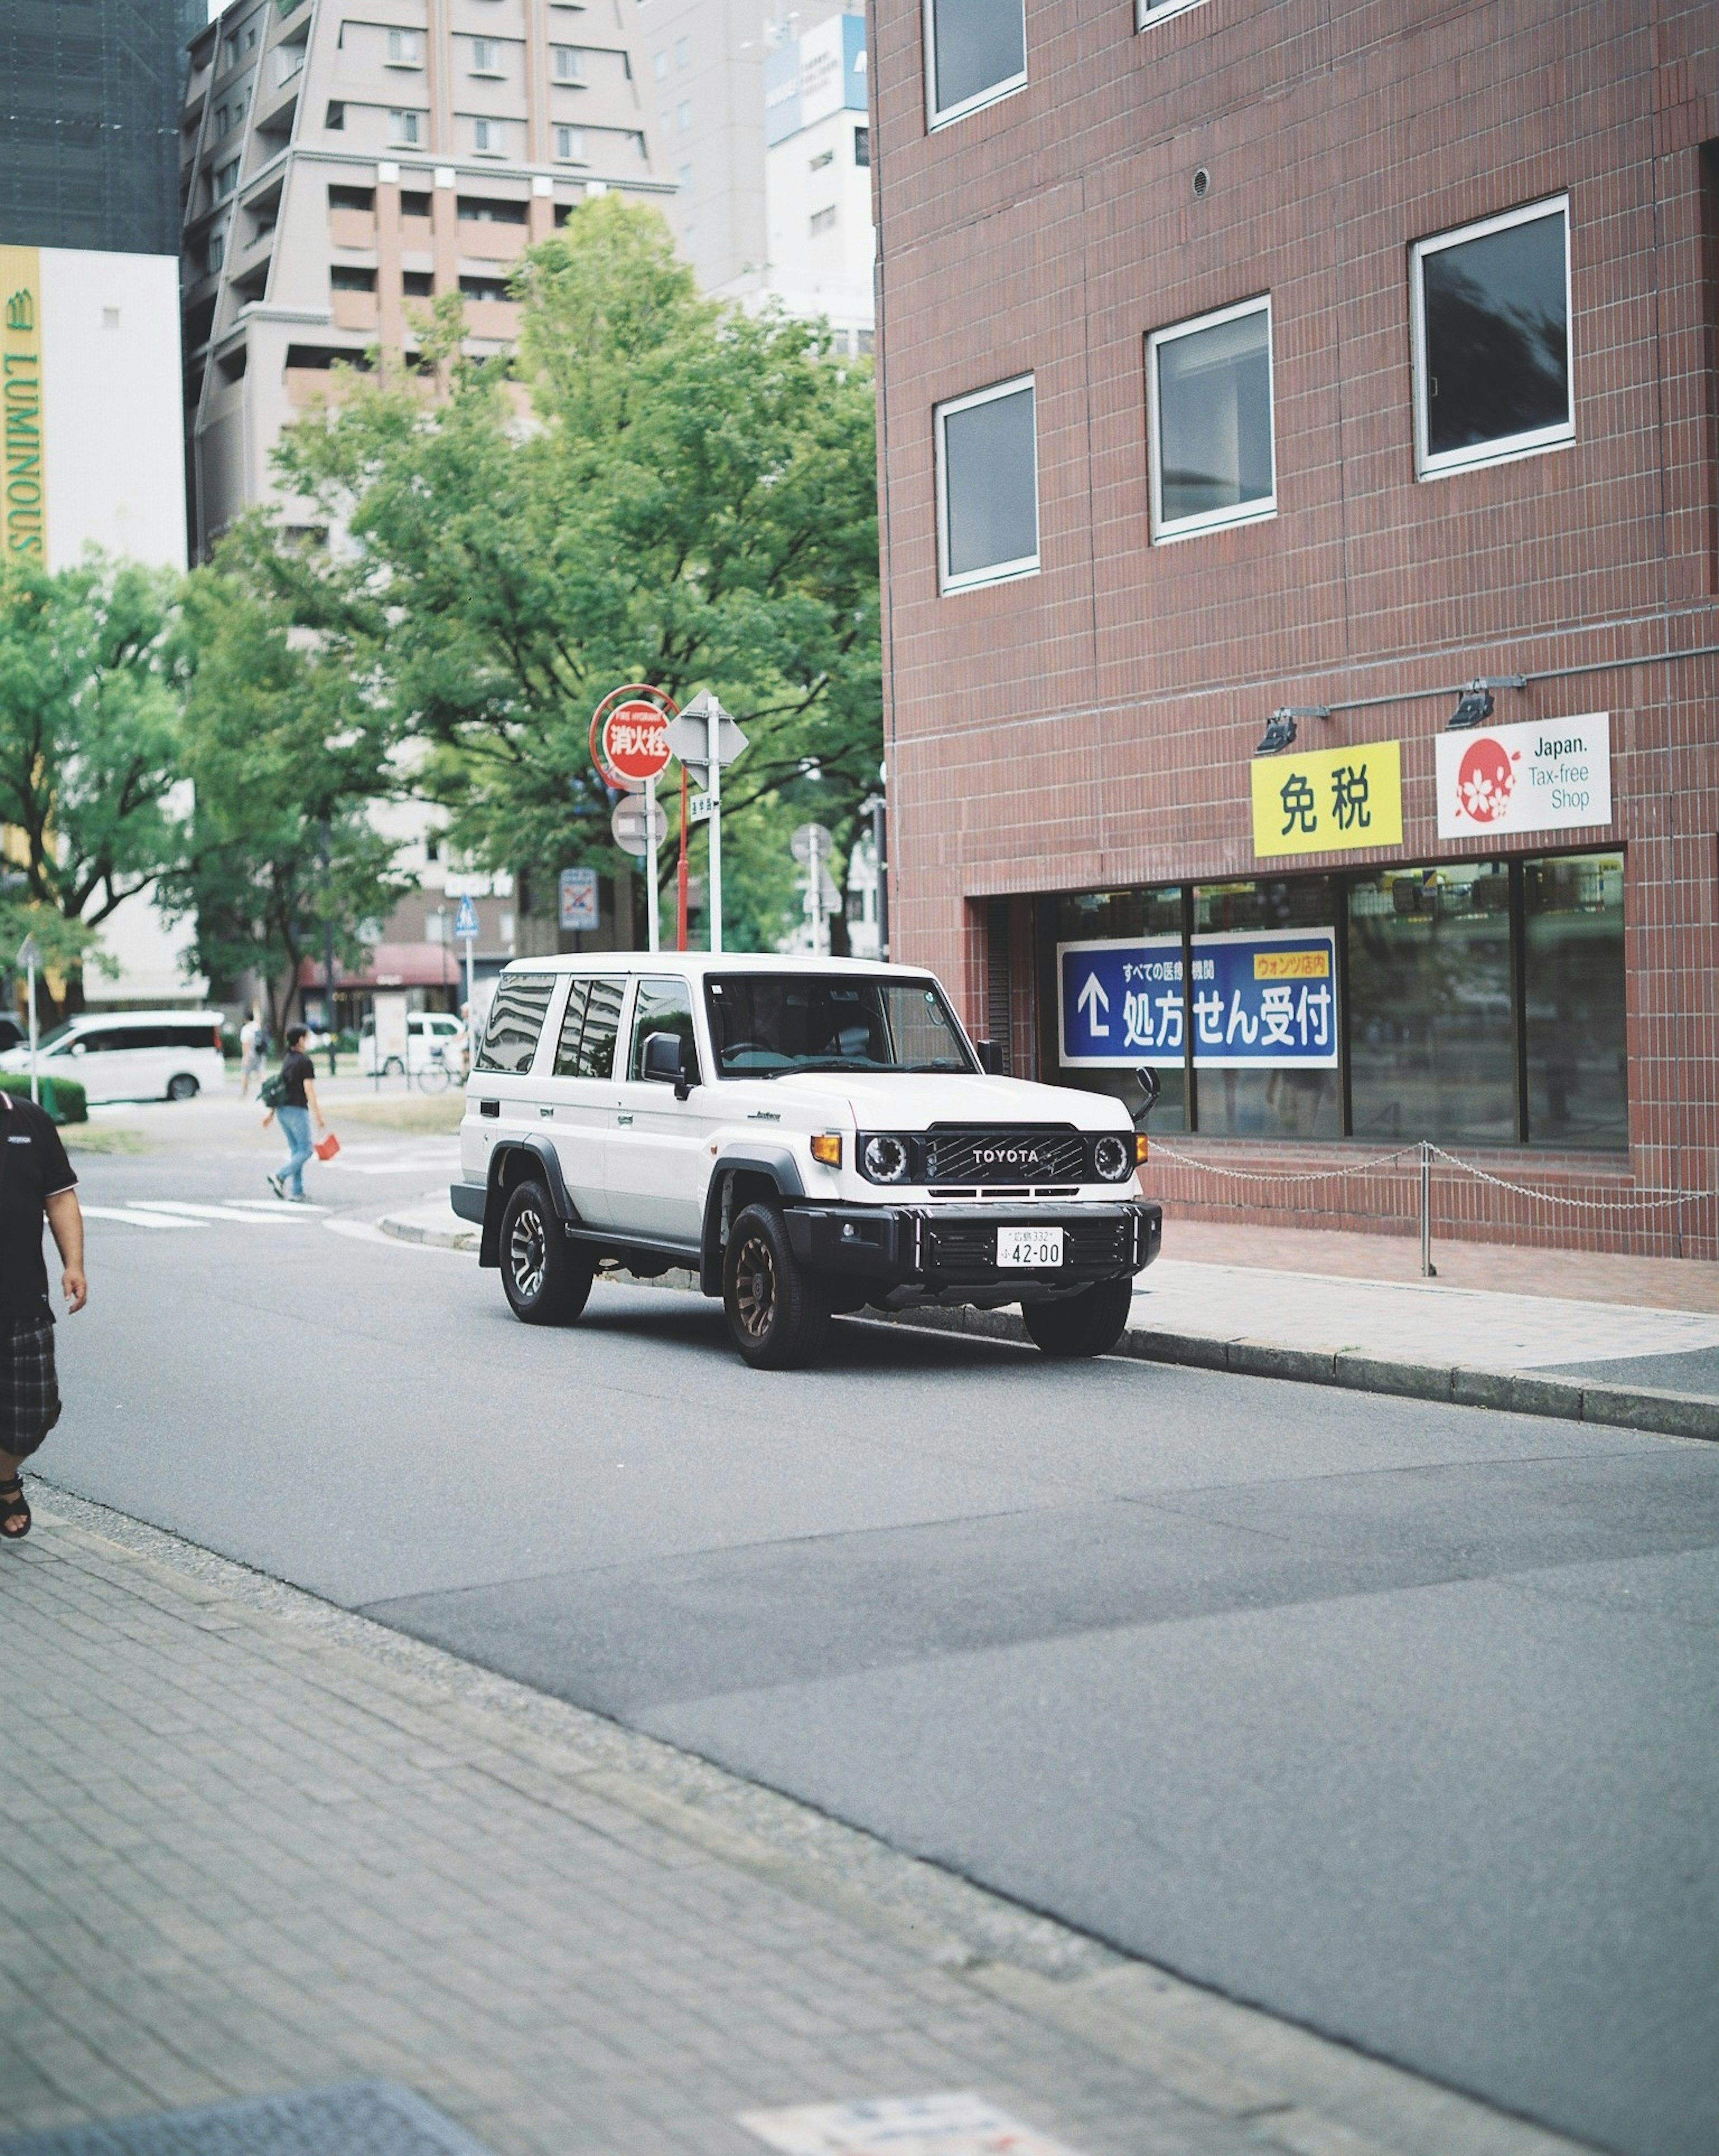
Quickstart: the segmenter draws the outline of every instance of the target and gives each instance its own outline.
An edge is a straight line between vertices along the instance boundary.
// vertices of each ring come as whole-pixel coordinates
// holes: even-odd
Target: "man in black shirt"
[[[54,1124],[39,1107],[0,1090],[0,1538],[18,1540],[30,1531],[31,1517],[18,1470],[59,1419],[61,1409],[54,1359],[54,1325],[43,1248],[44,1214],[62,1258],[62,1288],[70,1312],[80,1311],[87,1301],[83,1224],[74,1174]]]

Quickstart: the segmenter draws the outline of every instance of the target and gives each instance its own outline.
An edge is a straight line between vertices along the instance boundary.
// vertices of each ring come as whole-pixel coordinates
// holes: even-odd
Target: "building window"
[[[331,211],[343,210],[373,214],[375,202],[374,189],[336,183],[329,185],[328,200]]]
[[[585,55],[582,49],[557,44],[551,49],[553,75],[557,83],[567,84],[582,82],[585,77]]]
[[[343,131],[345,128],[346,107],[343,100],[330,100],[326,106],[325,118],[325,129],[330,131]]]
[[[808,161],[808,170],[814,172],[833,165],[834,153],[833,149],[825,149]]]
[[[336,264],[331,268],[331,287],[333,291],[374,294],[377,288],[377,276],[375,269]]]
[[[675,64],[677,69],[685,69],[690,64],[690,46],[688,38],[683,38],[677,40],[675,47]]]
[[[809,230],[812,237],[834,230],[837,221],[837,211],[833,204],[812,213],[809,219]]]
[[[295,80],[305,68],[307,54],[307,40],[300,39],[278,48],[275,59],[275,74],[277,85],[283,85]]]
[[[427,299],[434,296],[434,277],[430,272],[408,271],[403,272],[403,293],[405,297],[414,299]]]
[[[499,41],[485,38],[476,38],[472,41],[471,72],[475,75],[495,76],[501,73]]]
[[[1037,572],[1039,564],[1034,383],[1030,377],[1006,382],[939,407],[936,414],[941,589],[948,592]]]
[[[1625,1151],[1628,1144],[1623,895],[1624,857],[1613,854],[1527,860],[1523,865],[1523,984],[1527,1140],[1535,1146]]]
[[[218,273],[223,264],[225,251],[225,230],[218,229],[209,233],[205,245],[205,273],[212,275]]]
[[[676,124],[678,131],[684,133],[690,131],[692,121],[692,108],[690,101],[682,100],[676,108]]]
[[[654,79],[660,82],[667,79],[670,70],[670,56],[666,49],[656,53],[653,57],[652,66]]]
[[[925,11],[928,114],[932,127],[946,124],[1022,86],[1026,81],[1024,0],[927,0]]]
[[[431,196],[428,192],[403,191],[400,198],[401,217],[428,219],[432,214]]]
[[[1562,199],[1501,216],[1415,245],[1411,262],[1417,471],[1423,478],[1529,454],[1574,439],[1571,358],[1568,202]]]
[[[1152,520],[1154,541],[1182,536],[1273,515],[1275,511],[1270,301],[1260,298],[1153,334],[1148,338],[1147,364],[1152,473]]]
[[[1137,29],[1142,29],[1162,18],[1178,14],[1198,3],[1198,0],[1137,0]]]
[[[869,168],[871,163],[870,126],[856,126],[854,131],[854,159],[856,167]]]
[[[233,123],[228,107],[223,104],[217,108],[214,116],[213,133],[217,141],[223,139],[230,131]]]
[[[505,281],[502,280],[462,275],[458,282],[462,296],[473,300],[485,302],[498,302],[508,300],[511,295]]]
[[[505,123],[496,119],[478,118],[474,121],[474,150],[478,154],[500,156],[505,153]]]
[[[584,129],[558,124],[553,130],[556,157],[559,161],[581,162],[587,162],[587,146]]]
[[[240,161],[235,158],[218,170],[213,175],[213,187],[214,199],[218,202],[226,200],[234,191],[238,183]]]
[[[420,114],[415,110],[391,110],[388,116],[390,140],[395,144],[401,146],[416,146],[420,141]]]
[[[390,28],[387,33],[387,61],[391,67],[421,68],[423,63],[423,50],[420,33],[410,28]]]
[[[676,175],[678,185],[684,190],[690,188],[694,179],[694,167],[689,162],[678,167]]]

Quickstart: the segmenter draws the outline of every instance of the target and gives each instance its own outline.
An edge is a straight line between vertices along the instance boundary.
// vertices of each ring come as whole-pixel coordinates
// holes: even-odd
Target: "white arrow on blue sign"
[[[455,916],[454,932],[457,938],[474,938],[479,934],[479,920],[476,908],[469,895],[461,897]]]

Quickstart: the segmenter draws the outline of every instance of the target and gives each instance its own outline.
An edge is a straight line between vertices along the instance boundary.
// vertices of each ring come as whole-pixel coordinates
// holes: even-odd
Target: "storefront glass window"
[[[1051,973],[1054,979],[1054,943],[1180,937],[1182,927],[1182,891],[1180,886],[1068,895],[1055,901]],[[1063,1068],[1060,1061],[1055,996],[1051,995],[1045,1005],[1051,1030],[1045,1045],[1044,1069],[1060,1082],[1121,1097],[1132,1114],[1137,1112],[1141,1095],[1129,1065]],[[1168,1132],[1188,1130],[1186,1073],[1182,1063],[1156,1064],[1162,1091],[1146,1127],[1149,1132]]]
[[[1350,885],[1348,932],[1352,1126],[1355,1136],[1394,1142],[1428,1137],[1448,1142],[1509,1143],[1516,1140],[1515,1050],[1511,973],[1509,876],[1506,863],[1497,861],[1385,872]]]
[[[1600,855],[1531,860],[1524,865],[1525,989],[1529,1142],[1539,1147],[1623,1150],[1628,1146],[1622,855]]]
[[[1342,1091],[1335,1052],[1341,1026],[1332,968],[1320,953],[1324,970],[1310,979],[1287,973],[1278,990],[1279,1003],[1291,1018],[1283,1030],[1296,1041],[1295,1007],[1306,989],[1321,999],[1315,1013],[1316,1026],[1301,1026],[1308,1059],[1237,1067],[1208,1067],[1203,1056],[1197,1075],[1197,1120],[1204,1133],[1270,1137],[1336,1137],[1342,1135]],[[1200,940],[1208,936],[1244,937],[1250,932],[1337,928],[1338,894],[1335,878],[1311,876],[1197,887],[1194,895],[1194,952],[1197,994],[1208,986],[1201,970]],[[1239,1018],[1233,991],[1229,1009],[1217,1010],[1213,1026],[1202,1029],[1196,1010],[1197,1034],[1212,1056],[1244,1045],[1249,1022],[1254,1029],[1253,1050],[1263,1046],[1264,1013],[1244,1001],[1235,1039],[1228,1039]],[[1262,945],[1260,957],[1269,963],[1273,952]],[[1312,1060],[1322,1052],[1332,1060]]]

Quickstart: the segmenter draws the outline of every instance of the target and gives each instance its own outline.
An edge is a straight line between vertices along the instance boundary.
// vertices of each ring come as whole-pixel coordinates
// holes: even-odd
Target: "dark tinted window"
[[[1197,1110],[1200,1131],[1234,1135],[1332,1138],[1342,1135],[1342,1102],[1338,1069],[1286,1063],[1279,1066],[1200,1068],[1197,1082]],[[1336,925],[1338,896],[1335,879],[1322,876],[1244,882],[1196,888],[1193,957],[1196,998],[1202,992],[1200,937],[1252,931],[1329,927]]]
[[[213,1020],[174,1026],[167,1029],[167,1045],[182,1050],[206,1049],[213,1050],[216,1045]]]
[[[1567,424],[1571,419],[1566,283],[1566,223],[1562,211],[1423,254],[1420,259],[1425,348],[1424,357],[1427,454],[1434,457]]]
[[[1622,855],[1601,855],[1529,861],[1524,866],[1525,988],[1529,1142],[1538,1146],[1623,1150],[1628,1144]]]
[[[476,1068],[522,1075],[530,1070],[554,983],[552,975],[505,975],[496,990]]]
[[[630,1079],[643,1078],[644,1042],[652,1034],[670,1033],[683,1044],[683,1065],[696,1075],[697,1062],[689,988],[684,980],[671,978],[641,979],[635,1004],[628,1069]]]
[[[615,1044],[625,982],[612,976],[577,979],[572,983],[557,1054],[556,1073],[562,1076],[608,1080],[613,1075]]]
[[[1034,392],[1030,382],[1002,395],[942,413],[942,426],[947,577],[956,578],[1035,561],[1038,551]]]
[[[1268,312],[1262,309],[1155,343],[1161,520],[1165,523],[1270,500],[1274,487]]]
[[[1508,875],[1496,862],[1391,871],[1354,882],[1349,891],[1350,1030],[1353,1133],[1371,1139],[1512,1142],[1516,1137]]]
[[[942,114],[1023,74],[1025,69],[1024,13],[1021,0],[932,0],[932,61],[934,80],[931,100],[935,114]]]

